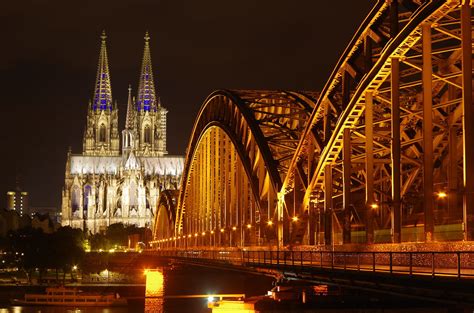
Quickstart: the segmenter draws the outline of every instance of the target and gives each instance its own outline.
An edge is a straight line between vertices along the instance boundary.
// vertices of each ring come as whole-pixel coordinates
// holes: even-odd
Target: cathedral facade
[[[65,176],[65,183],[62,193],[62,225],[82,229],[92,233],[104,231],[108,225],[120,222],[141,227],[151,227],[161,190],[178,189],[183,167],[183,156],[168,156],[166,149],[166,117],[167,111],[162,105],[156,93],[154,84],[148,34],[146,34],[144,52],[139,80],[137,96],[132,98],[132,91],[129,86],[125,126],[120,135],[118,123],[118,112],[117,103],[113,101],[106,45],[106,36],[103,32],[95,88],[93,98],[89,103],[83,141],[83,154],[73,154],[69,151],[67,157]]]

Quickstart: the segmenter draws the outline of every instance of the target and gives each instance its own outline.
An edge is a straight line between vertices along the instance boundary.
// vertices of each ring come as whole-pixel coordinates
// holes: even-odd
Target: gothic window
[[[136,208],[134,209],[138,209],[138,195],[137,184],[133,181],[132,181],[129,186],[129,204],[131,209]]]
[[[151,130],[148,124],[146,127],[145,125],[144,136],[144,143],[150,144],[151,142]]]
[[[84,202],[83,200],[84,205],[84,209],[88,209],[89,201],[89,197],[91,193],[91,187],[90,185],[86,185],[84,188]]]
[[[80,207],[80,189],[78,186],[74,186],[72,189],[71,201],[72,203],[72,211],[75,211],[79,209]]]
[[[106,142],[106,128],[104,124],[102,124],[100,125],[99,136],[99,142]]]

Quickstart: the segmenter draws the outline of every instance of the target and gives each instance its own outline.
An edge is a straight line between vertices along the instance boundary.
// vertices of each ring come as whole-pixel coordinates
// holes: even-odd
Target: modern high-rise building
[[[14,191],[8,191],[7,194],[7,209],[16,211],[21,216],[24,214],[29,214],[28,193],[24,191],[19,190],[21,189],[19,188],[18,188]]]
[[[113,100],[106,45],[106,37],[104,32],[101,37],[101,44],[95,88],[93,98],[87,109],[87,121],[84,134],[82,154],[68,153],[66,166],[65,183],[62,194],[62,225],[68,225],[94,233],[104,230],[108,225],[119,222],[141,226],[150,226],[157,208],[157,200],[162,190],[169,189],[177,189],[183,168],[183,156],[168,156],[166,148],[166,115],[168,111],[162,106],[160,98],[156,92],[154,83],[148,32],[145,36],[145,44],[137,95],[132,98],[132,90],[129,86],[125,128],[122,132],[122,144],[120,148],[120,134],[118,126],[118,105]]]

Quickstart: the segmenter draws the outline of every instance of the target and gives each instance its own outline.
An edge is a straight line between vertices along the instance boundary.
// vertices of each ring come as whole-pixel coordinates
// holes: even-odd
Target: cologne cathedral
[[[125,126],[121,133],[121,148],[118,124],[118,112],[117,103],[113,101],[106,45],[106,36],[103,32],[101,44],[95,89],[87,110],[87,120],[83,140],[83,154],[74,154],[69,151],[66,164],[65,183],[62,193],[62,225],[67,225],[94,233],[104,231],[108,225],[121,222],[127,225],[133,224],[142,227],[150,227],[156,212],[158,199],[162,190],[177,189],[183,168],[183,158],[179,156],[168,156],[166,149],[166,117],[167,111],[161,104],[154,85],[148,32],[145,37],[145,44],[137,95],[132,98],[132,91],[129,86]]]

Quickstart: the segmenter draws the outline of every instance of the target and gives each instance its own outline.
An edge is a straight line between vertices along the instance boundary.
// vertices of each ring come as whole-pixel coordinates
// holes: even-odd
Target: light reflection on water
[[[147,270],[145,274],[146,274],[145,306],[144,311],[146,313],[162,313],[163,311],[164,282],[164,278],[163,271],[158,269],[152,270]]]

